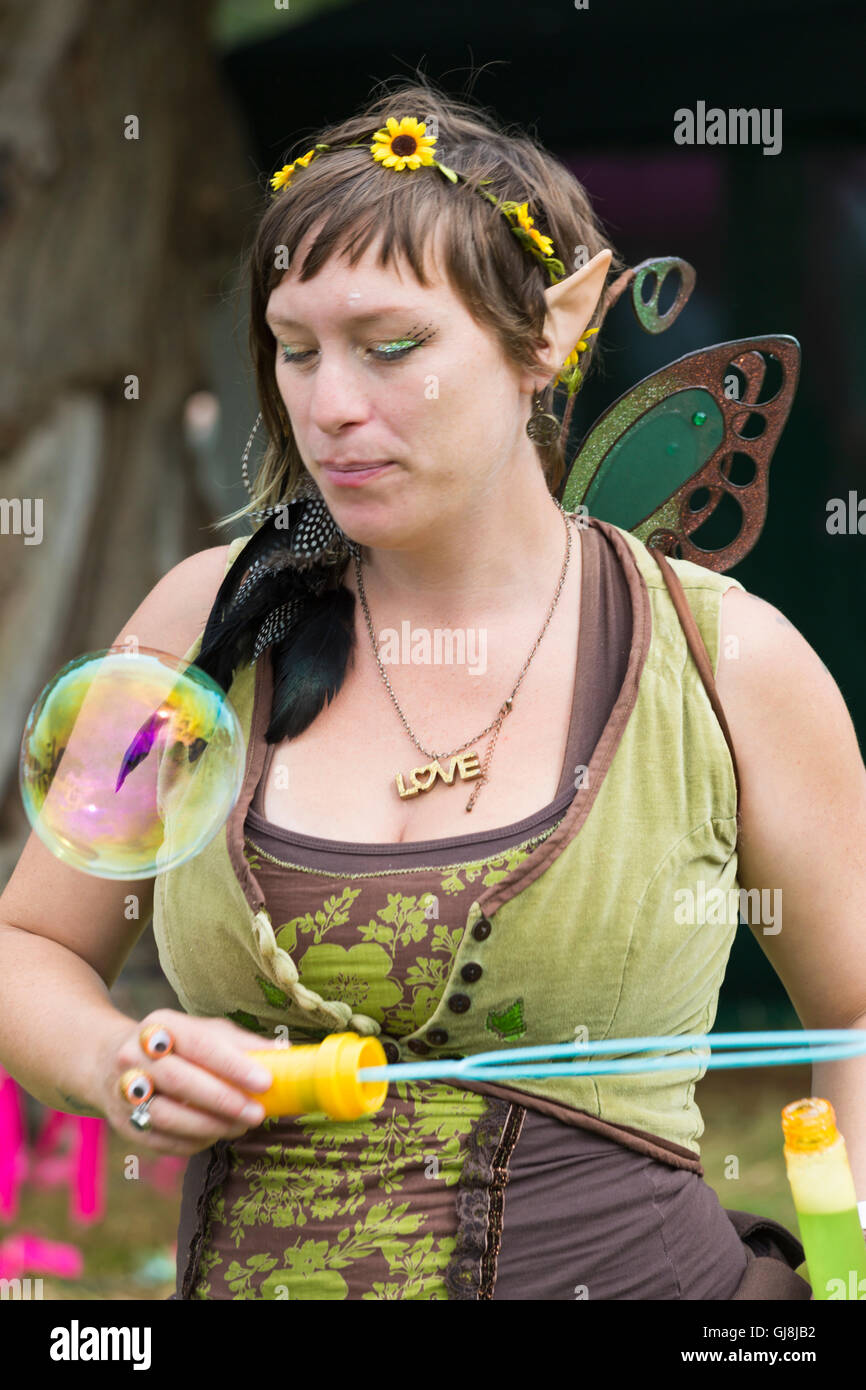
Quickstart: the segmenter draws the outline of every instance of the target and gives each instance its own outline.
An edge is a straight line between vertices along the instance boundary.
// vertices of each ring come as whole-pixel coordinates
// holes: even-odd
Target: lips
[[[393,461],[389,460],[378,459],[367,461],[355,461],[343,463],[333,462],[326,460],[322,461],[321,466],[335,471],[344,472],[352,472],[369,470],[384,466]]]

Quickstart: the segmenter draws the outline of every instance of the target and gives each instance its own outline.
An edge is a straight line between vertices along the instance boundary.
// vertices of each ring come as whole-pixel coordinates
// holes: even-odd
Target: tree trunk
[[[239,121],[222,87],[209,32],[213,0],[153,0],[145,7],[131,1],[22,0],[0,7],[0,284],[4,293],[0,330],[0,568],[0,886],[5,885],[29,830],[18,792],[17,754],[27,712],[45,683],[70,658],[108,645],[155,582],[184,556],[217,543],[219,536],[201,529],[214,519],[196,485],[193,456],[184,442],[183,409],[189,394],[208,386],[201,332],[202,310],[225,289],[243,242],[247,216],[258,198],[254,170],[245,159]]]

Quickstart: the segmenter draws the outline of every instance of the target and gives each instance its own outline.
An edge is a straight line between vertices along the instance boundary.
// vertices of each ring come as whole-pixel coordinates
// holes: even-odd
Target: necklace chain
[[[515,695],[542,639],[559,600],[570,561],[572,538],[569,516],[558,501],[553,499],[563,518],[566,531],[566,554],[552,603],[540,632],[523,665],[510,695],[506,698],[494,720],[478,734],[450,752],[435,753],[424,748],[411,728],[400,706],[380,657],[363,582],[360,554],[360,546],[353,556],[357,583],[373,651],[381,676],[405,729],[419,750],[431,761],[453,757],[481,739],[492,730],[496,730],[487,751],[478,781],[466,809],[470,810],[485,778],[502,723],[511,709]]]

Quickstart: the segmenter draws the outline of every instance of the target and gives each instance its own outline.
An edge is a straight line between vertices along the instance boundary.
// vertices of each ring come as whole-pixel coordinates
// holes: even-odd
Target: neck
[[[539,596],[553,592],[565,558],[566,523],[539,470],[518,494],[499,483],[482,501],[462,506],[456,513],[446,509],[438,518],[425,518],[423,530],[388,546],[363,546],[361,553],[362,581],[369,605],[381,617],[400,608],[415,621],[447,621],[456,627],[466,621],[506,619],[527,604],[537,608]],[[350,562],[344,580],[357,593],[355,566]],[[571,565],[575,560],[576,536],[572,527]]]

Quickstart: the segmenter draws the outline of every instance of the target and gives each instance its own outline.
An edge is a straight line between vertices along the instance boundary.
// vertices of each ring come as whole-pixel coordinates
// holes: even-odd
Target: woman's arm
[[[106,1053],[135,1025],[111,1001],[109,991],[151,914],[154,880],[105,880],[79,872],[53,856],[33,831],[0,898],[0,1062],[37,1100],[60,1110],[83,1112],[94,1109],[98,1071]],[[223,577],[228,546],[217,546],[185,559],[157,583],[116,638],[117,645],[134,637],[142,647],[154,647],[182,657],[205,625],[213,598]]]
[[[741,786],[738,884],[743,888],[767,889],[781,909],[774,924],[750,907],[749,926],[786,989],[804,1028],[866,1028],[866,773],[851,718],[831,673],[796,628],[772,604],[733,588],[724,595],[717,686],[736,750]],[[866,1200],[866,1054],[852,1059],[812,1064],[812,1092],[831,1101],[847,1146],[858,1199]]]
[[[58,942],[0,921],[0,1062],[33,1097],[54,1110],[87,1115],[98,1114],[96,1077],[100,1063],[134,1026],[134,1021],[120,1012],[110,1000],[108,987],[100,974],[77,953]],[[129,949],[146,922],[146,917],[127,937]],[[119,934],[115,926],[113,947],[121,953]],[[106,936],[110,929],[107,917],[101,917]]]

